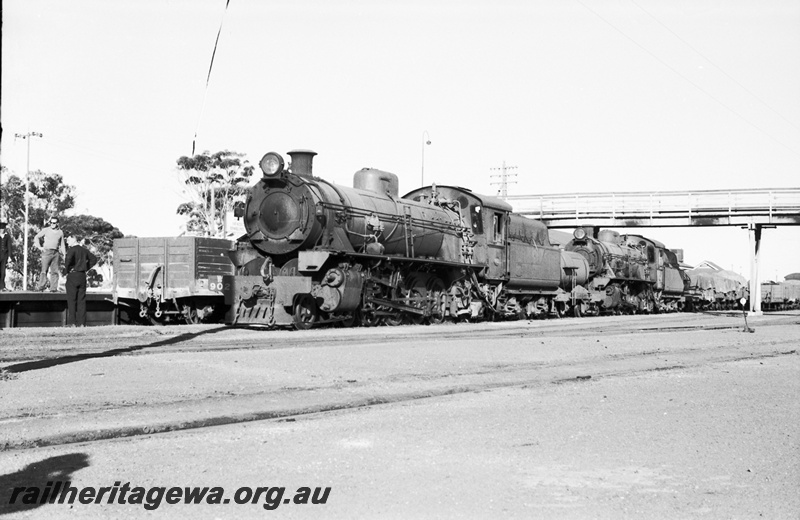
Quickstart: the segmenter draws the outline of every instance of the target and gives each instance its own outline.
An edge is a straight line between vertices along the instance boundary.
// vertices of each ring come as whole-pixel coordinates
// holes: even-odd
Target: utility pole
[[[32,136],[42,138],[44,134],[35,132],[29,132],[26,134],[15,134],[15,138],[27,139],[27,160],[25,184],[25,199],[24,228],[23,275],[23,290],[27,290],[28,274],[28,251],[29,207],[29,194],[30,172],[30,144]]]
[[[507,185],[516,183],[516,181],[508,181],[509,177],[516,177],[517,173],[508,173],[508,170],[516,169],[516,166],[507,166],[504,160],[501,168],[490,168],[490,170],[497,171],[501,173],[489,175],[493,178],[500,177],[500,181],[489,183],[492,185],[500,185],[499,193],[500,197],[505,200],[508,196],[507,189]]]

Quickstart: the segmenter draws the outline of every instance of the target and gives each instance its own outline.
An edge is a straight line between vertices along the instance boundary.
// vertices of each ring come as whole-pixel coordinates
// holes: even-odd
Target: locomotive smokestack
[[[296,175],[310,177],[312,176],[312,170],[313,156],[317,155],[316,152],[309,150],[294,150],[287,153],[291,158],[291,171]]]

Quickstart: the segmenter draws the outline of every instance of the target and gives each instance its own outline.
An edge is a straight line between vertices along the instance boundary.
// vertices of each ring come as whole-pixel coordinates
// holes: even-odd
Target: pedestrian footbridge
[[[517,212],[542,221],[550,228],[573,228],[577,226],[626,227],[738,226],[761,225],[800,225],[800,188],[646,192],[590,193],[542,195],[523,195],[506,197]]]
[[[761,287],[758,275],[762,228],[783,225],[800,225],[800,188],[776,188],[767,189],[643,192],[590,193],[541,195],[522,195],[505,197],[512,205],[516,212],[544,222],[550,228],[565,228],[588,227],[598,229],[602,227],[679,227],[702,226],[740,226],[749,230],[751,250],[750,289],[750,308],[752,312],[761,312]]]

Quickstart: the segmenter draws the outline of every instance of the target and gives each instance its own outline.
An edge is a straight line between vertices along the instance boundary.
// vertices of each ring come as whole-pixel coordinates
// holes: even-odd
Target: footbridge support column
[[[751,223],[748,227],[750,247],[750,280],[749,284],[750,300],[750,314],[761,314],[761,286],[759,278],[760,250],[762,230],[762,225]]]

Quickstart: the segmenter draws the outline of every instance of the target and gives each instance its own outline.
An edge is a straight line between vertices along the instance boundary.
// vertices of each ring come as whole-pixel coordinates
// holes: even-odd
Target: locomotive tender
[[[246,240],[240,240],[230,255],[237,274],[223,277],[225,304],[229,306],[226,323],[288,325],[303,329],[323,324],[364,325],[439,322],[449,319],[494,319],[673,310],[680,308],[684,279],[674,254],[659,243],[639,236],[620,236],[611,231],[595,238],[587,237],[583,229],[576,230],[574,239],[562,250],[550,244],[546,225],[514,213],[507,202],[454,186],[427,186],[399,197],[397,175],[368,167],[355,173],[353,188],[336,185],[312,175],[313,151],[294,150],[288,168],[280,154],[269,152],[259,162],[264,175],[251,189],[246,201],[236,212],[244,221]]]

